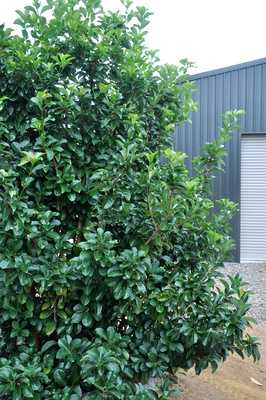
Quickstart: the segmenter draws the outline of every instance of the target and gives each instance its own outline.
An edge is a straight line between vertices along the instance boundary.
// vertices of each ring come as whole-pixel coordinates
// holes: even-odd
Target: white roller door
[[[241,199],[240,210],[241,214],[240,245],[240,254],[241,262],[248,261],[266,261],[266,134],[258,135],[242,135],[241,144]]]

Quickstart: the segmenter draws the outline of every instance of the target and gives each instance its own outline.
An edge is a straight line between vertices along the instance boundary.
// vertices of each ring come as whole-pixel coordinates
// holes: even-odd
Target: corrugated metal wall
[[[200,149],[206,141],[211,141],[217,137],[218,132],[217,127],[222,125],[219,115],[224,114],[227,110],[242,109],[246,110],[246,115],[240,116],[239,123],[243,126],[243,130],[234,133],[233,140],[227,143],[226,148],[228,155],[226,159],[225,173],[218,176],[214,183],[214,199],[224,198],[228,198],[240,204],[240,176],[241,170],[240,166],[241,156],[241,132],[266,132],[266,58],[258,60],[196,75],[192,75],[190,79],[195,81],[195,86],[197,93],[193,94],[194,100],[198,102],[198,112],[191,115],[192,125],[184,124],[177,128],[173,140],[174,150],[185,152],[189,156],[189,160],[200,153]],[[237,213],[232,222],[232,235],[236,242],[237,247],[234,253],[237,262],[240,258],[240,213]],[[189,173],[192,175],[193,165],[188,162]]]

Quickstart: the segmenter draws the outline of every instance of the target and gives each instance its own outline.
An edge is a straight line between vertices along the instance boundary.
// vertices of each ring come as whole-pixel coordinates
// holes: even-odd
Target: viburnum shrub
[[[150,379],[194,367],[197,374],[211,364],[213,372],[231,351],[259,358],[258,342],[243,331],[253,320],[245,315],[251,306],[247,302],[250,291],[244,291],[241,275],[224,280],[221,270],[234,244],[228,233],[230,219],[237,206],[227,199],[219,200],[221,213],[209,216],[213,204],[210,199],[213,174],[223,168],[224,145],[235,127],[239,111],[225,113],[217,140],[204,146],[202,154],[195,159],[195,176],[190,178],[184,165],[185,154],[172,150],[172,133],[176,125],[189,119],[189,112],[197,107],[190,97],[194,85],[187,80],[187,68],[192,65],[184,59],[179,66],[158,64],[157,52],[148,50],[144,43],[149,13],[143,6],[131,11],[131,0],[121,0],[126,12],[104,12],[100,0],[48,0],[44,8],[36,0],[20,12],[16,23],[22,27],[22,36],[12,34],[12,29],[0,30],[0,200],[0,329],[0,399],[61,399],[80,400],[84,395],[88,399],[165,399],[178,392],[170,389],[168,380],[157,393],[142,385]],[[160,162],[162,151],[167,162]]]

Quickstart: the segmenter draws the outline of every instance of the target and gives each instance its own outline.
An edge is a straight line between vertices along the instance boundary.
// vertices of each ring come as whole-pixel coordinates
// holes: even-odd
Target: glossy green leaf
[[[54,373],[54,378],[55,380],[60,386],[65,387],[67,383],[65,375],[65,372],[61,369],[56,369]]]
[[[49,321],[47,322],[46,333],[48,336],[52,334],[54,331],[56,327],[56,325],[55,321]]]

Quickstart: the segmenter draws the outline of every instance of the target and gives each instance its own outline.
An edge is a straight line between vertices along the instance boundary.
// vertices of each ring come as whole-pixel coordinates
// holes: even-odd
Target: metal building
[[[211,141],[217,137],[218,133],[217,127],[222,125],[219,116],[229,110],[242,109],[246,111],[246,115],[240,115],[239,123],[244,129],[235,132],[232,140],[227,143],[226,148],[228,155],[226,159],[225,173],[219,173],[213,187],[214,199],[229,198],[239,204],[239,211],[232,220],[232,235],[236,242],[236,248],[234,255],[236,261],[266,261],[266,255],[266,58],[194,75],[189,78],[194,81],[197,92],[193,94],[193,99],[198,102],[198,112],[191,114],[192,125],[184,124],[177,128],[174,137],[174,150],[187,153],[189,160],[200,153],[200,149],[206,141]],[[188,162],[189,173],[192,174],[193,168],[192,163]]]

